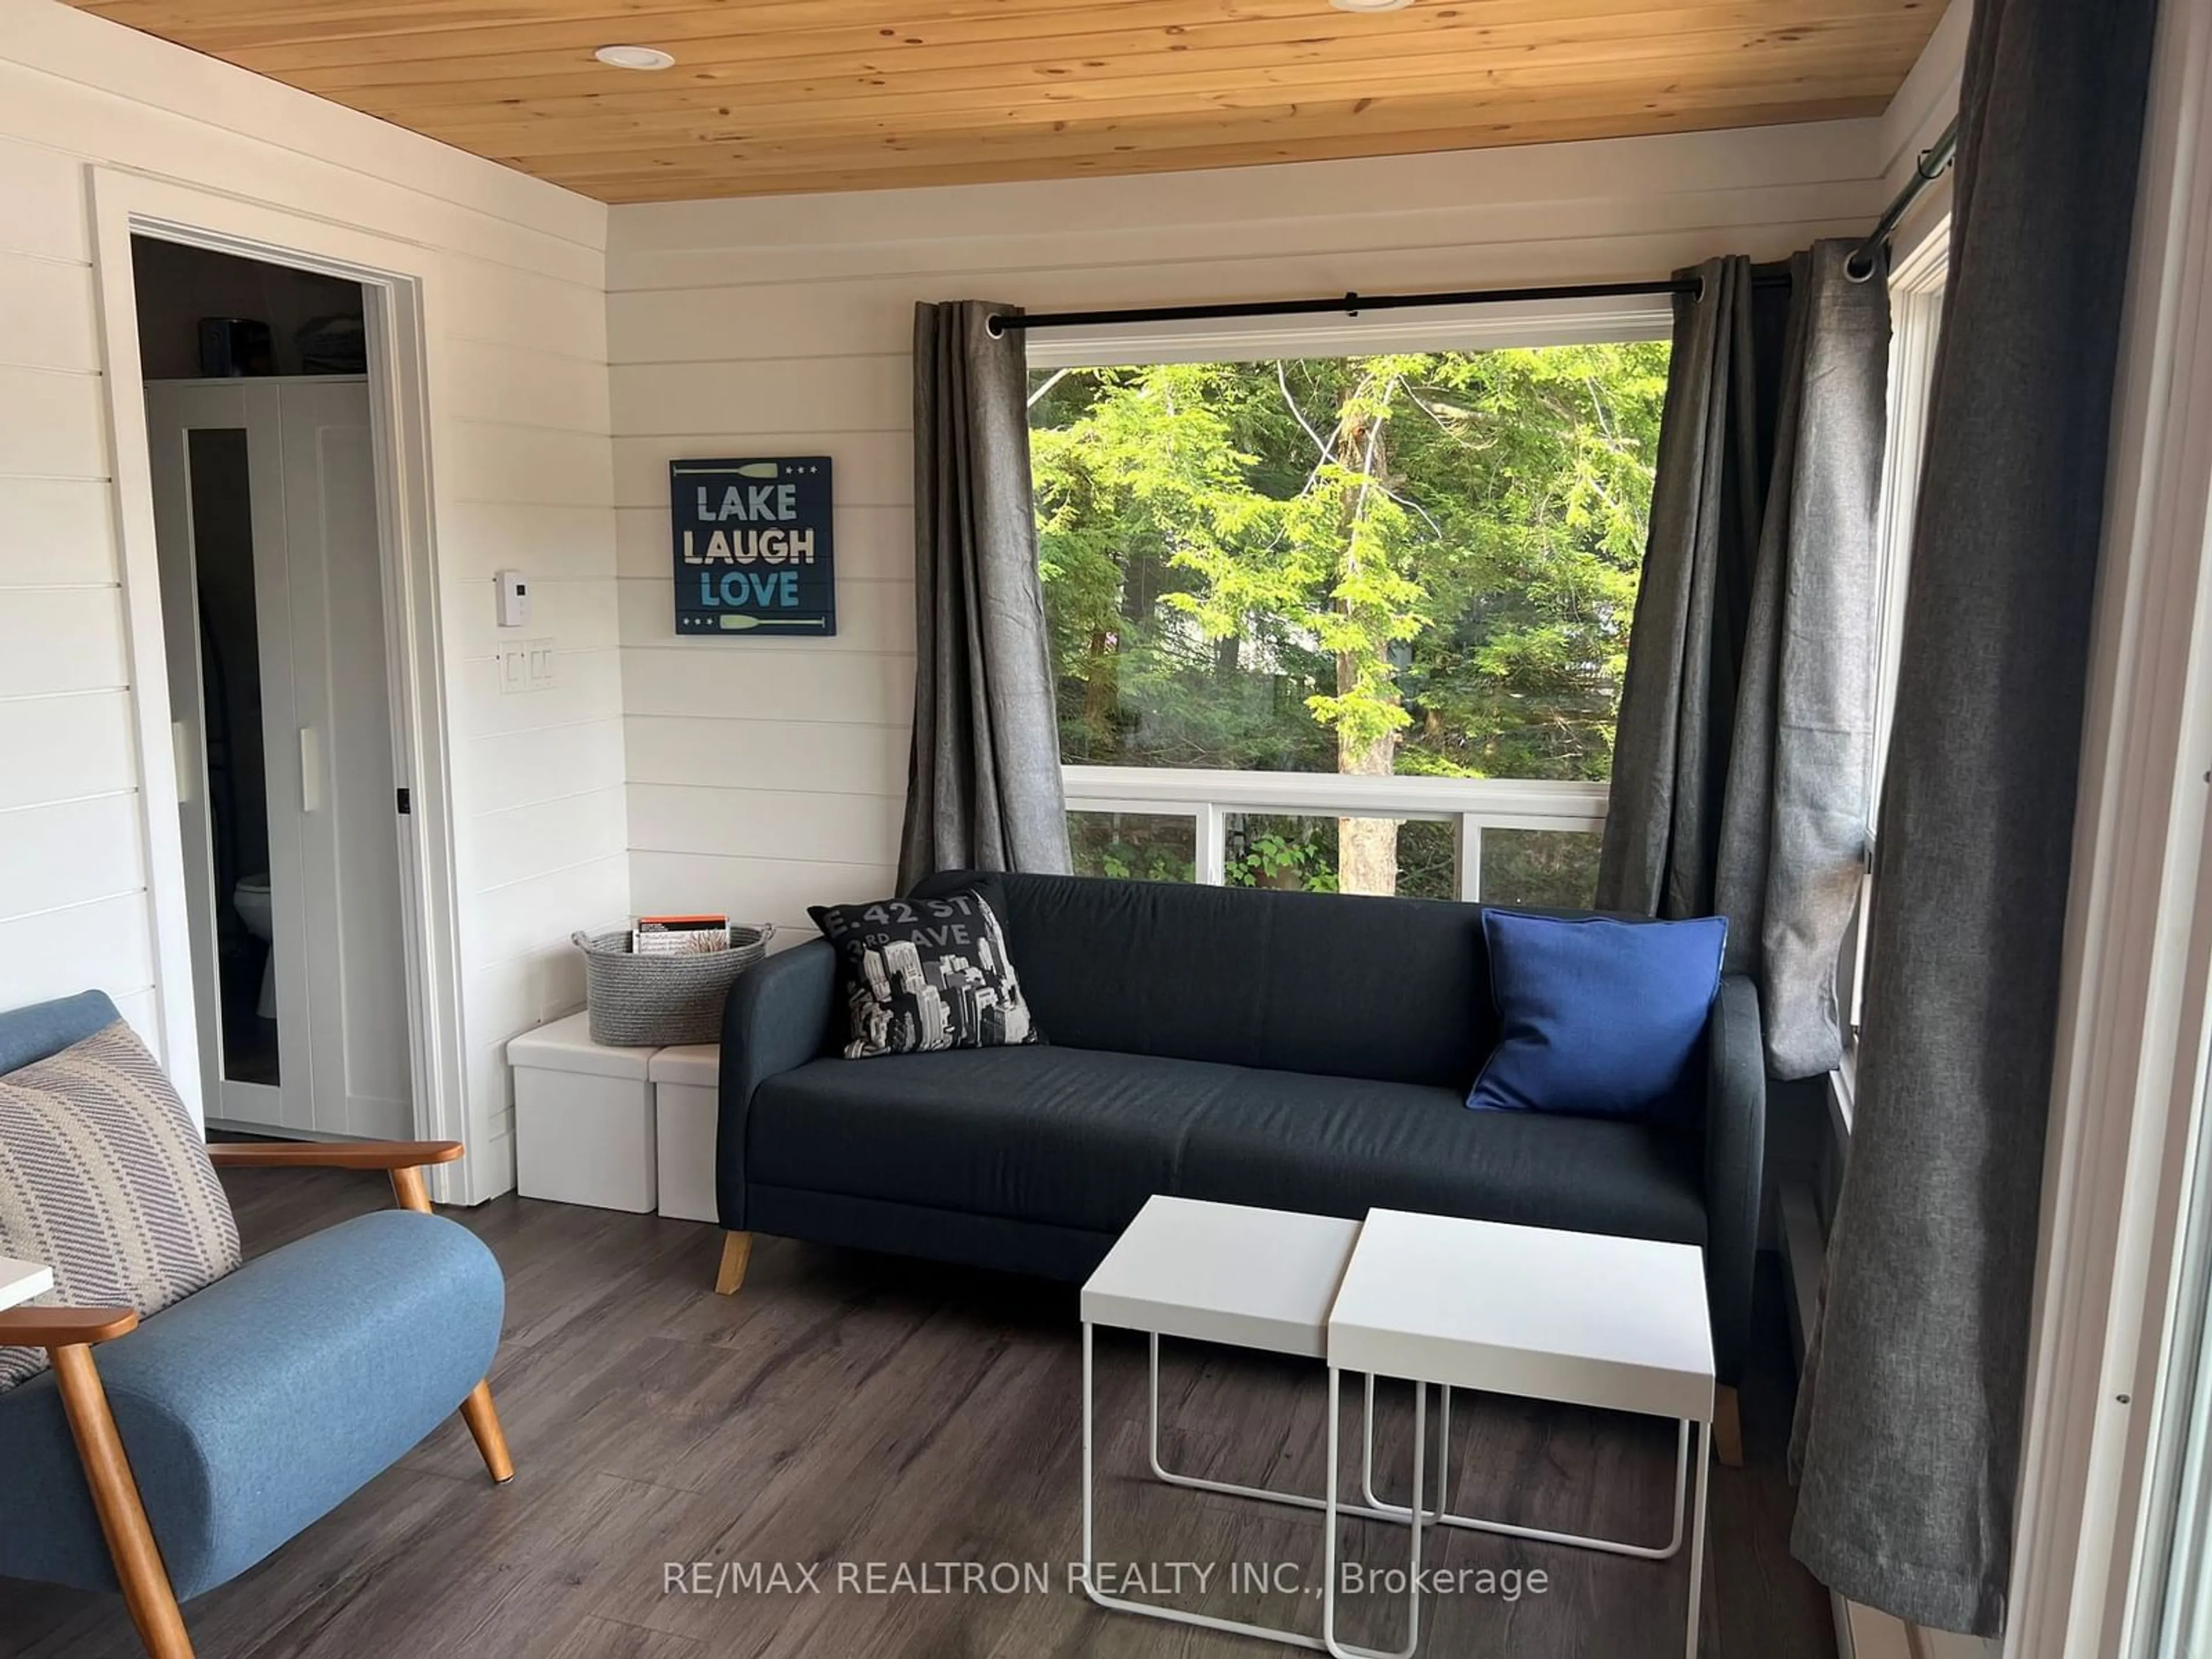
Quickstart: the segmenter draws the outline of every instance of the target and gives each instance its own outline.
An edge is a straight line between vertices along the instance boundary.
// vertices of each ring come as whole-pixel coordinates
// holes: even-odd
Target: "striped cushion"
[[[149,1316],[236,1269],[241,1259],[234,1216],[199,1133],[160,1065],[120,1019],[49,1058],[0,1076],[0,1255],[43,1263],[54,1272],[55,1288],[35,1301],[57,1305],[133,1308]],[[42,1349],[0,1346],[0,1393],[46,1370],[49,1358]]]

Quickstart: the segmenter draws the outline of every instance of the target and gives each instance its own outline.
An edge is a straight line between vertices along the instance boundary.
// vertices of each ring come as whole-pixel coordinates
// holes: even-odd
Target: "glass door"
[[[2212,1098],[2212,1062],[2199,1075],[2197,1102],[2197,1143],[2193,1153],[2168,1372],[2160,1390],[2167,1407],[2160,1412],[2146,1481],[2146,1545],[2134,1600],[2137,1639],[2130,1644],[2134,1654],[2163,1659],[2204,1659],[2212,1654],[2212,1126],[2204,1109]]]

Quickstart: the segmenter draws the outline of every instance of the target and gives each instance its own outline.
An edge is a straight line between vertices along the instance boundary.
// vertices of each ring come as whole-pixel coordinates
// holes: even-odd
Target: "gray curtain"
[[[2084,694],[2119,326],[2156,0],[1979,0],[1967,53],[1947,297],[1903,633],[1899,709],[1885,779],[1852,1146],[1832,1231],[1822,1305],[1797,1410],[1802,1484],[1792,1547],[1819,1577],[1851,1597],[1924,1625],[1993,1636],[2004,1625]]]
[[[1834,968],[1864,866],[1874,693],[1876,523],[1885,423],[1889,321],[1886,284],[1848,277],[1849,242],[1823,242],[1789,262],[1786,283],[1735,257],[1698,267],[1699,290],[1678,302],[1668,396],[1617,736],[1597,902],[1601,908],[1675,917],[1720,914],[1729,919],[1729,968],[1759,981],[1769,1069],[1778,1077],[1807,1077],[1832,1069],[1842,1054]]]
[[[1052,669],[1042,604],[1032,504],[1024,348],[1018,331],[993,337],[987,319],[1014,307],[969,301],[916,305],[915,336],[915,479],[917,655],[913,742],[898,878],[901,891],[933,872],[957,867],[1066,872],[1069,859]]]

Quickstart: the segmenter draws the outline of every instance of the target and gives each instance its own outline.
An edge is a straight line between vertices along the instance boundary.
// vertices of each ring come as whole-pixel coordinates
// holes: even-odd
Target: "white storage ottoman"
[[[589,1037],[587,1015],[580,1012],[510,1039],[506,1055],[514,1071],[517,1189],[526,1197],[637,1212],[653,1212],[658,1201],[655,1106],[648,1070],[658,1048],[600,1046]]]
[[[719,1116],[719,1043],[665,1047],[656,1053],[650,1066],[658,1125],[659,1213],[664,1217],[713,1223],[720,1221],[716,1194],[716,1153]]]

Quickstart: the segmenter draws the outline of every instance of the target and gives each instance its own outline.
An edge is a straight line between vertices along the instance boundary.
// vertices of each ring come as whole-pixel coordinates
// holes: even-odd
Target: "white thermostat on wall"
[[[503,628],[514,628],[526,625],[529,616],[528,586],[521,570],[508,568],[495,572],[498,625]]]

